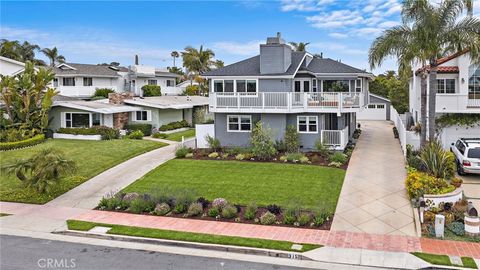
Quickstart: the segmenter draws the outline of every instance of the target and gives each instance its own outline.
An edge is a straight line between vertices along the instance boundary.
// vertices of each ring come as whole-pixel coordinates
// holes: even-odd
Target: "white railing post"
[[[341,92],[339,93],[338,94],[338,109],[340,113],[343,111],[343,93]]]
[[[303,108],[306,109],[308,108],[308,102],[307,93],[301,93],[304,95],[301,95],[303,99]]]
[[[287,107],[288,111],[291,111],[292,106],[292,102],[293,98],[292,99],[292,94],[293,93],[289,92],[287,94]]]
[[[239,110],[241,106],[240,105],[240,96],[237,92],[236,96],[237,94],[237,106]]]
[[[262,92],[261,95],[262,93],[261,97],[262,95],[262,109],[265,109],[265,93]]]

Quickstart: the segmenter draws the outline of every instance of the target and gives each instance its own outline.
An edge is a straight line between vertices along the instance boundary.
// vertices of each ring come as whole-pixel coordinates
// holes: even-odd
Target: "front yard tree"
[[[41,150],[31,157],[27,159],[20,159],[11,164],[7,165],[1,168],[6,174],[15,175],[26,187],[33,188],[40,193],[49,192],[51,188],[59,182],[62,176],[74,172],[76,168],[76,166],[74,162],[66,158],[63,153],[52,148],[47,148]]]
[[[1,88],[0,99],[4,104],[4,110],[8,116],[6,128],[15,127],[40,133],[48,126],[48,114],[53,103],[52,99],[56,94],[55,90],[47,86],[53,80],[54,75],[49,69],[41,68],[35,69],[33,63],[26,62],[24,72],[14,77],[6,76],[1,76],[0,87]]]
[[[256,124],[252,132],[251,139],[252,151],[253,155],[261,160],[267,160],[273,157],[277,153],[273,139],[272,130],[268,127],[264,127],[262,122],[260,121],[256,123]]]

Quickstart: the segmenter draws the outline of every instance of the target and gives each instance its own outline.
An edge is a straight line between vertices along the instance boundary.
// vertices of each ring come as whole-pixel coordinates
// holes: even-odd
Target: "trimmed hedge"
[[[40,143],[44,141],[45,139],[45,135],[43,134],[38,134],[31,138],[22,141],[10,142],[4,142],[0,143],[0,149],[1,151],[17,149],[18,148],[23,148],[35,145]]]
[[[130,132],[138,130],[141,131],[144,135],[145,136],[150,136],[152,133],[152,125],[150,124],[126,124],[124,128]]]
[[[101,135],[103,141],[104,140],[118,139],[120,135],[119,131],[113,128],[108,127],[104,126],[93,126],[95,127],[85,128],[61,128],[56,131],[58,133],[66,134],[79,135]]]
[[[186,127],[189,127],[189,125],[187,121],[185,120],[181,120],[183,121],[172,122],[168,124],[164,125],[162,125],[159,129],[159,131],[166,131],[178,129]]]
[[[141,87],[141,88],[143,92],[143,96],[146,97],[159,96],[163,95],[161,93],[161,87],[157,85],[145,85]]]
[[[110,93],[114,93],[115,91],[113,89],[107,88],[96,88],[95,92],[94,93],[93,97],[97,97],[108,98],[108,94]]]

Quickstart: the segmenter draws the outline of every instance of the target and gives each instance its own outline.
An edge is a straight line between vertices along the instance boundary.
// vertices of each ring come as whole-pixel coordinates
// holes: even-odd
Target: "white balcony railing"
[[[345,149],[345,148],[348,143],[349,139],[349,132],[348,127],[343,128],[345,129],[339,130],[321,130],[321,140],[323,144],[333,149],[337,150],[341,150]]]
[[[340,111],[343,109],[360,108],[363,104],[361,97],[362,93],[336,92],[299,93],[285,92],[270,92],[248,93],[210,93],[210,105],[211,109],[239,110],[244,109],[269,111],[273,110],[288,111],[298,111],[304,109],[308,109],[312,110],[319,109],[331,109]]]
[[[468,101],[467,106],[473,108],[480,108],[480,97],[479,97],[475,99],[471,98],[469,98]]]

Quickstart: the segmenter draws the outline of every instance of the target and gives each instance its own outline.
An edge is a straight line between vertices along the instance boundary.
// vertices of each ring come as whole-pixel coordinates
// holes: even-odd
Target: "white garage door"
[[[386,106],[387,105],[378,103],[380,104],[371,103],[357,114],[357,119],[360,120],[386,120]]]

